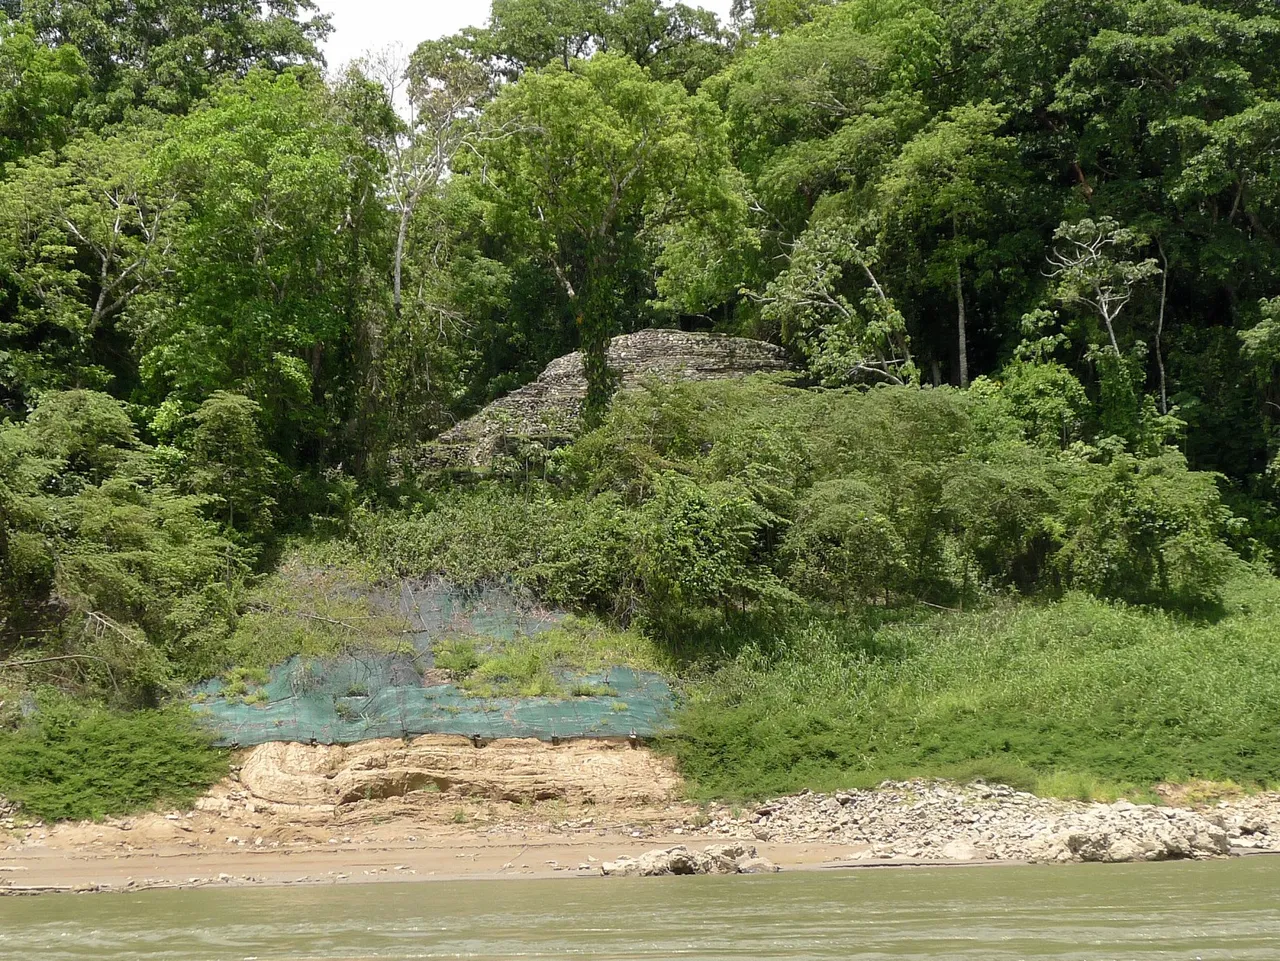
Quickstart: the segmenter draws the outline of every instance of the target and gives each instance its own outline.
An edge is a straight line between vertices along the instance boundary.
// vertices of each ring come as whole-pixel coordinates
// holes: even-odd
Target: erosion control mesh
[[[433,651],[441,642],[458,637],[474,638],[497,647],[554,628],[565,616],[524,605],[505,590],[462,591],[445,584],[403,585],[398,604],[412,626],[412,643],[399,652],[360,651],[329,658],[294,657],[272,669],[268,682],[244,696],[227,696],[223,680],[208,681],[195,690],[194,708],[209,718],[220,745],[249,746],[275,740],[343,744],[376,738],[410,736],[434,733],[484,737],[535,737],[539,739],[652,735],[663,725],[673,703],[670,687],[660,675],[622,667],[590,672],[558,671],[559,688],[609,690],[608,695],[515,698],[477,696],[450,682],[434,666]]]

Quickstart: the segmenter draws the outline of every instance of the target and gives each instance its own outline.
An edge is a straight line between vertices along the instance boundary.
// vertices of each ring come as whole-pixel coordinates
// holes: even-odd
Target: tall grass
[[[987,776],[1057,795],[1104,795],[1148,787],[1159,781],[1201,778],[1262,785],[1280,779],[1280,584],[1270,578],[1235,582],[1226,614],[1216,623],[1196,623],[1075,594],[1051,604],[1009,603],[979,613],[934,615],[879,627],[862,622],[818,619],[793,627],[768,648],[753,643],[727,663],[686,685],[687,702],[669,743],[697,796],[757,796],[805,788],[832,789],[908,775]]]

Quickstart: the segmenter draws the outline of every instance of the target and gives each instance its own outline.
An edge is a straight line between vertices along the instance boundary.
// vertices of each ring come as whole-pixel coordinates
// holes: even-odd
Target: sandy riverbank
[[[1155,860],[1170,857],[1208,857],[1280,847],[1280,795],[1243,797],[1193,809],[1125,804],[1101,805],[1042,799],[1003,788],[915,782],[829,796],[806,794],[740,809],[727,806],[700,807],[680,801],[680,780],[666,760],[621,741],[550,745],[535,741],[498,741],[478,747],[461,738],[425,737],[410,741],[375,741],[346,748],[267,744],[239,757],[236,771],[189,811],[160,812],[99,823],[25,825],[16,819],[0,823],[0,893],[51,891],[116,891],[210,885],[347,883],[462,878],[599,876],[603,862],[680,844],[692,847],[729,840],[746,841],[785,870],[841,865],[992,863],[1033,860]]]

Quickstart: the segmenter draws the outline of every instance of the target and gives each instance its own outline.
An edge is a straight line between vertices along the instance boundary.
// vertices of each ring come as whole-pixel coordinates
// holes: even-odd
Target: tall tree
[[[573,61],[606,51],[626,57],[649,70],[655,79],[681,81],[691,92],[728,62],[732,37],[721,28],[714,12],[680,2],[666,3],[661,0],[493,0],[490,24],[486,29],[471,29],[449,42],[466,49],[489,64],[502,79],[514,80],[527,71],[538,70],[557,62],[567,70]]]
[[[0,275],[7,274],[13,293],[11,320],[0,326],[0,348],[7,349],[9,372],[0,371],[0,383],[11,396],[28,396],[33,391],[64,387],[103,386],[122,371],[130,381],[127,342],[121,323],[139,297],[155,289],[173,268],[171,253],[184,208],[172,187],[164,183],[151,161],[164,135],[155,129],[125,128],[105,137],[87,133],[66,146],[60,155],[49,151],[18,164],[9,180],[0,184]]]
[[[402,108],[404,116],[390,121],[380,145],[386,167],[385,189],[397,221],[392,271],[393,305],[398,317],[403,309],[403,269],[414,214],[425,199],[436,194],[451,168],[456,153],[477,136],[476,112],[491,90],[490,77],[485,67],[446,41],[426,41],[407,59],[395,46],[368,56],[360,68],[385,89],[389,102]]]
[[[132,106],[143,106],[181,114],[209,93],[220,78],[243,77],[256,66],[278,71],[290,66],[321,61],[319,46],[331,28],[313,0],[93,0],[21,0],[21,16],[43,40],[56,47],[69,46],[81,51],[92,75],[94,99],[86,103],[86,118],[96,122],[118,119]]]
[[[988,102],[954,108],[907,142],[889,168],[882,186],[883,247],[897,250],[924,283],[955,292],[957,377],[960,387],[967,387],[970,379],[966,299],[966,270],[988,251],[987,231],[994,221],[1009,230],[1004,214],[1020,194],[1021,170],[1013,139],[999,133],[1004,120],[1001,110]]]
[[[70,135],[72,114],[76,105],[88,89],[88,69],[75,47],[65,46],[54,49],[38,41],[31,26],[10,21],[0,11],[0,168],[9,161],[61,145]]]
[[[661,228],[676,221],[718,229],[739,204],[720,112],[710,100],[690,96],[680,84],[654,81],[635,62],[610,53],[563,67],[558,64],[525,76],[502,91],[485,113],[486,125],[507,131],[505,136],[490,138],[465,167],[478,194],[490,204],[493,220],[512,232],[552,269],[579,327],[589,386],[588,416],[599,416],[611,392],[606,352],[622,290],[620,272],[627,263],[645,259],[646,244],[662,246],[669,237]]]
[[[177,122],[161,157],[162,168],[190,205],[190,217],[175,250],[176,268],[165,301],[156,303],[138,327],[150,396],[194,406],[215,390],[240,390],[262,406],[264,426],[274,449],[295,459],[302,450],[317,458],[333,439],[330,432],[343,418],[350,399],[352,312],[351,285],[364,275],[368,247],[354,242],[380,213],[374,167],[365,155],[373,149],[336,106],[330,92],[310,70],[275,74],[256,70],[243,81],[220,89],[208,106]]]

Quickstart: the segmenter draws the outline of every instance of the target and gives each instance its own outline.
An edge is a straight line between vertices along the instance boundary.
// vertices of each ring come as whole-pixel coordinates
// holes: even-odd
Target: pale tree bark
[[[958,318],[958,359],[960,387],[966,389],[969,385],[969,370],[967,350],[966,317],[966,312],[963,288],[963,278],[960,263],[957,259],[956,267],[955,284]]]
[[[482,98],[486,85],[472,73],[453,73],[446,79],[410,76],[411,62],[401,46],[394,45],[363,57],[360,67],[384,88],[404,123],[403,129],[391,134],[381,146],[387,164],[386,191],[388,201],[398,220],[392,267],[393,309],[398,318],[403,311],[403,275],[413,217],[424,198],[436,191],[447,177],[454,157],[475,132],[466,122]]]
[[[1158,370],[1161,414],[1168,414],[1167,380],[1162,348],[1162,338],[1166,312],[1168,280],[1168,260],[1160,240],[1156,238],[1156,244],[1161,260],[1162,267],[1161,276],[1161,292],[1157,325],[1154,338],[1154,348]]]

